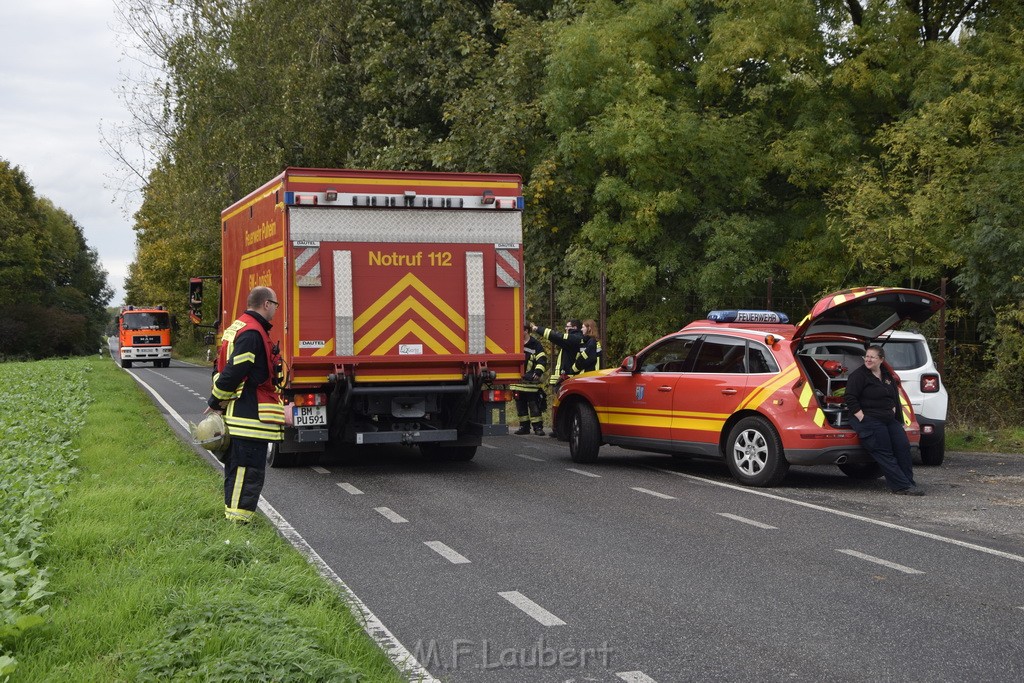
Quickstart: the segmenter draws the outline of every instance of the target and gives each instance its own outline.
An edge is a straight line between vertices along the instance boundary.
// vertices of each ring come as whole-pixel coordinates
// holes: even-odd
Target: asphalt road
[[[366,447],[315,467],[269,470],[263,496],[432,675],[443,681],[895,681],[1011,681],[1024,676],[1024,457],[950,453],[942,468],[917,468],[916,476],[929,495],[921,498],[890,496],[881,482],[857,482],[831,469],[794,469],[782,487],[754,490],[734,485],[722,464],[681,460],[606,447],[596,465],[574,465],[565,444],[546,437],[510,436],[488,439],[472,463],[426,463],[414,449]],[[211,371],[174,362],[169,369],[136,366],[130,370],[186,421],[201,419]]]

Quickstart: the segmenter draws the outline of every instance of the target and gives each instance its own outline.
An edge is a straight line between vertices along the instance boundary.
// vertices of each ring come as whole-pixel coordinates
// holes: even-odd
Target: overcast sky
[[[23,170],[37,192],[70,214],[82,226],[88,245],[97,251],[115,292],[111,305],[122,303],[127,267],[134,255],[134,236],[130,220],[140,201],[138,193],[127,196],[115,192],[120,171],[100,144],[100,128],[127,123],[129,117],[115,93],[121,70],[138,70],[123,62],[117,34],[113,0],[0,0],[0,157]]]

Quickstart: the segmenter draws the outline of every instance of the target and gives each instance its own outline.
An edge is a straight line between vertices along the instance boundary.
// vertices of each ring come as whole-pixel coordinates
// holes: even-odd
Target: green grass
[[[952,429],[947,427],[946,440],[946,451],[985,452],[1015,454],[1024,453],[1024,428],[1018,427],[999,429],[967,428],[961,429]]]
[[[378,647],[367,637],[340,598],[338,589],[323,578],[261,517],[247,527],[234,526],[223,518],[222,477],[175,437],[146,395],[109,360],[63,360],[82,369],[92,398],[73,446],[78,449],[77,475],[43,526],[48,530],[39,560],[49,574],[49,609],[41,612],[45,622],[0,642],[19,662],[10,681],[156,681],[175,680],[290,681],[402,681]]]

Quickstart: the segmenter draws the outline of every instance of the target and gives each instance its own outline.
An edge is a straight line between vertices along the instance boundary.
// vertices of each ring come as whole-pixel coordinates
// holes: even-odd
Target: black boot
[[[521,427],[512,434],[519,435],[526,435],[530,433],[529,425],[525,424],[520,426]]]

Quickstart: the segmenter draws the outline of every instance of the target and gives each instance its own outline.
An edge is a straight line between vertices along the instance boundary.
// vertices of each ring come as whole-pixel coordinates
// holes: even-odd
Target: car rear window
[[[888,341],[884,345],[886,361],[897,371],[915,369],[925,365],[926,359],[923,347],[924,343],[919,341]]]

